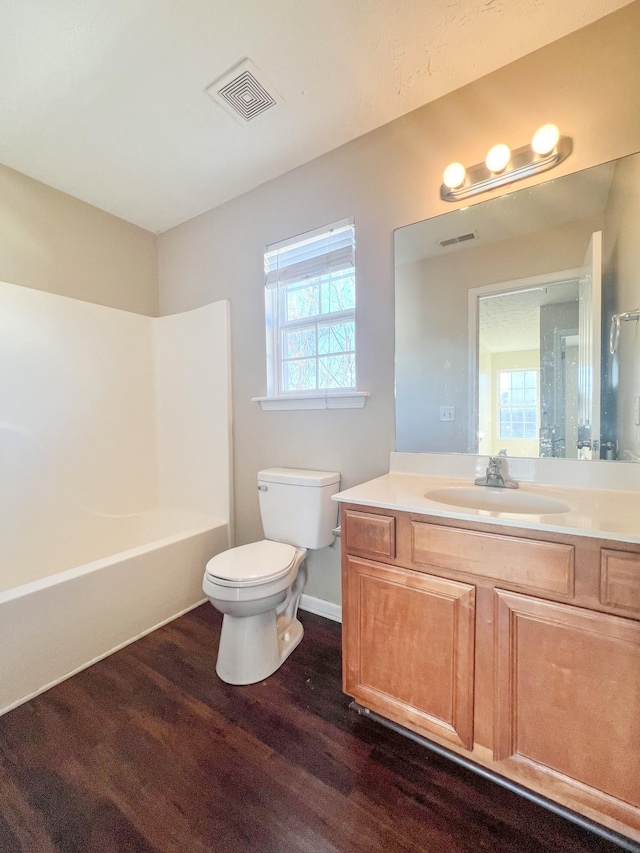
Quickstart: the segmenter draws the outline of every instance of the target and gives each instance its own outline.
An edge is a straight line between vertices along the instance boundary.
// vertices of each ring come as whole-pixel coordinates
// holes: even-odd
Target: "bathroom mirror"
[[[395,230],[396,451],[498,454],[502,450],[513,456],[640,461],[640,153],[523,189]]]

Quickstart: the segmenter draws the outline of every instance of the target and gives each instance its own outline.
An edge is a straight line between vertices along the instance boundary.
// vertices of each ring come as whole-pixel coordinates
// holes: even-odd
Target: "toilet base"
[[[303,626],[296,617],[285,626],[283,619],[277,619],[275,609],[248,617],[237,617],[224,614],[216,667],[217,676],[226,683],[237,685],[245,685],[262,681],[275,672],[284,662],[301,641],[303,637]]]
[[[304,630],[302,625],[298,619],[294,618],[286,627],[280,624],[281,619],[278,619],[278,639],[281,664],[285,661],[291,653],[299,644],[303,638]]]

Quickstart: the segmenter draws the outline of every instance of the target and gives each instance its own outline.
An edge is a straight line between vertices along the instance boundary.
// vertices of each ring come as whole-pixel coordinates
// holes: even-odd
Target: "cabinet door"
[[[543,780],[554,798],[589,806],[636,826],[639,820],[640,785],[640,622],[497,590],[495,759],[535,781]]]
[[[344,578],[344,690],[365,706],[425,734],[434,733],[455,744],[471,750],[473,741],[474,586],[352,557],[347,557]]]

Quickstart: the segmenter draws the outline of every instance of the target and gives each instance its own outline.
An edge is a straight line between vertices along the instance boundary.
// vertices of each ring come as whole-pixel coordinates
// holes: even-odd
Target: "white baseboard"
[[[314,614],[322,616],[336,622],[342,623],[342,606],[337,604],[302,593],[299,605],[301,609]]]

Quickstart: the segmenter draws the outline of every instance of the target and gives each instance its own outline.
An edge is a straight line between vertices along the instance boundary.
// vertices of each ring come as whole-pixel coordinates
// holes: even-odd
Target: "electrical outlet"
[[[448,422],[455,421],[455,406],[439,406],[439,420],[442,422]]]

